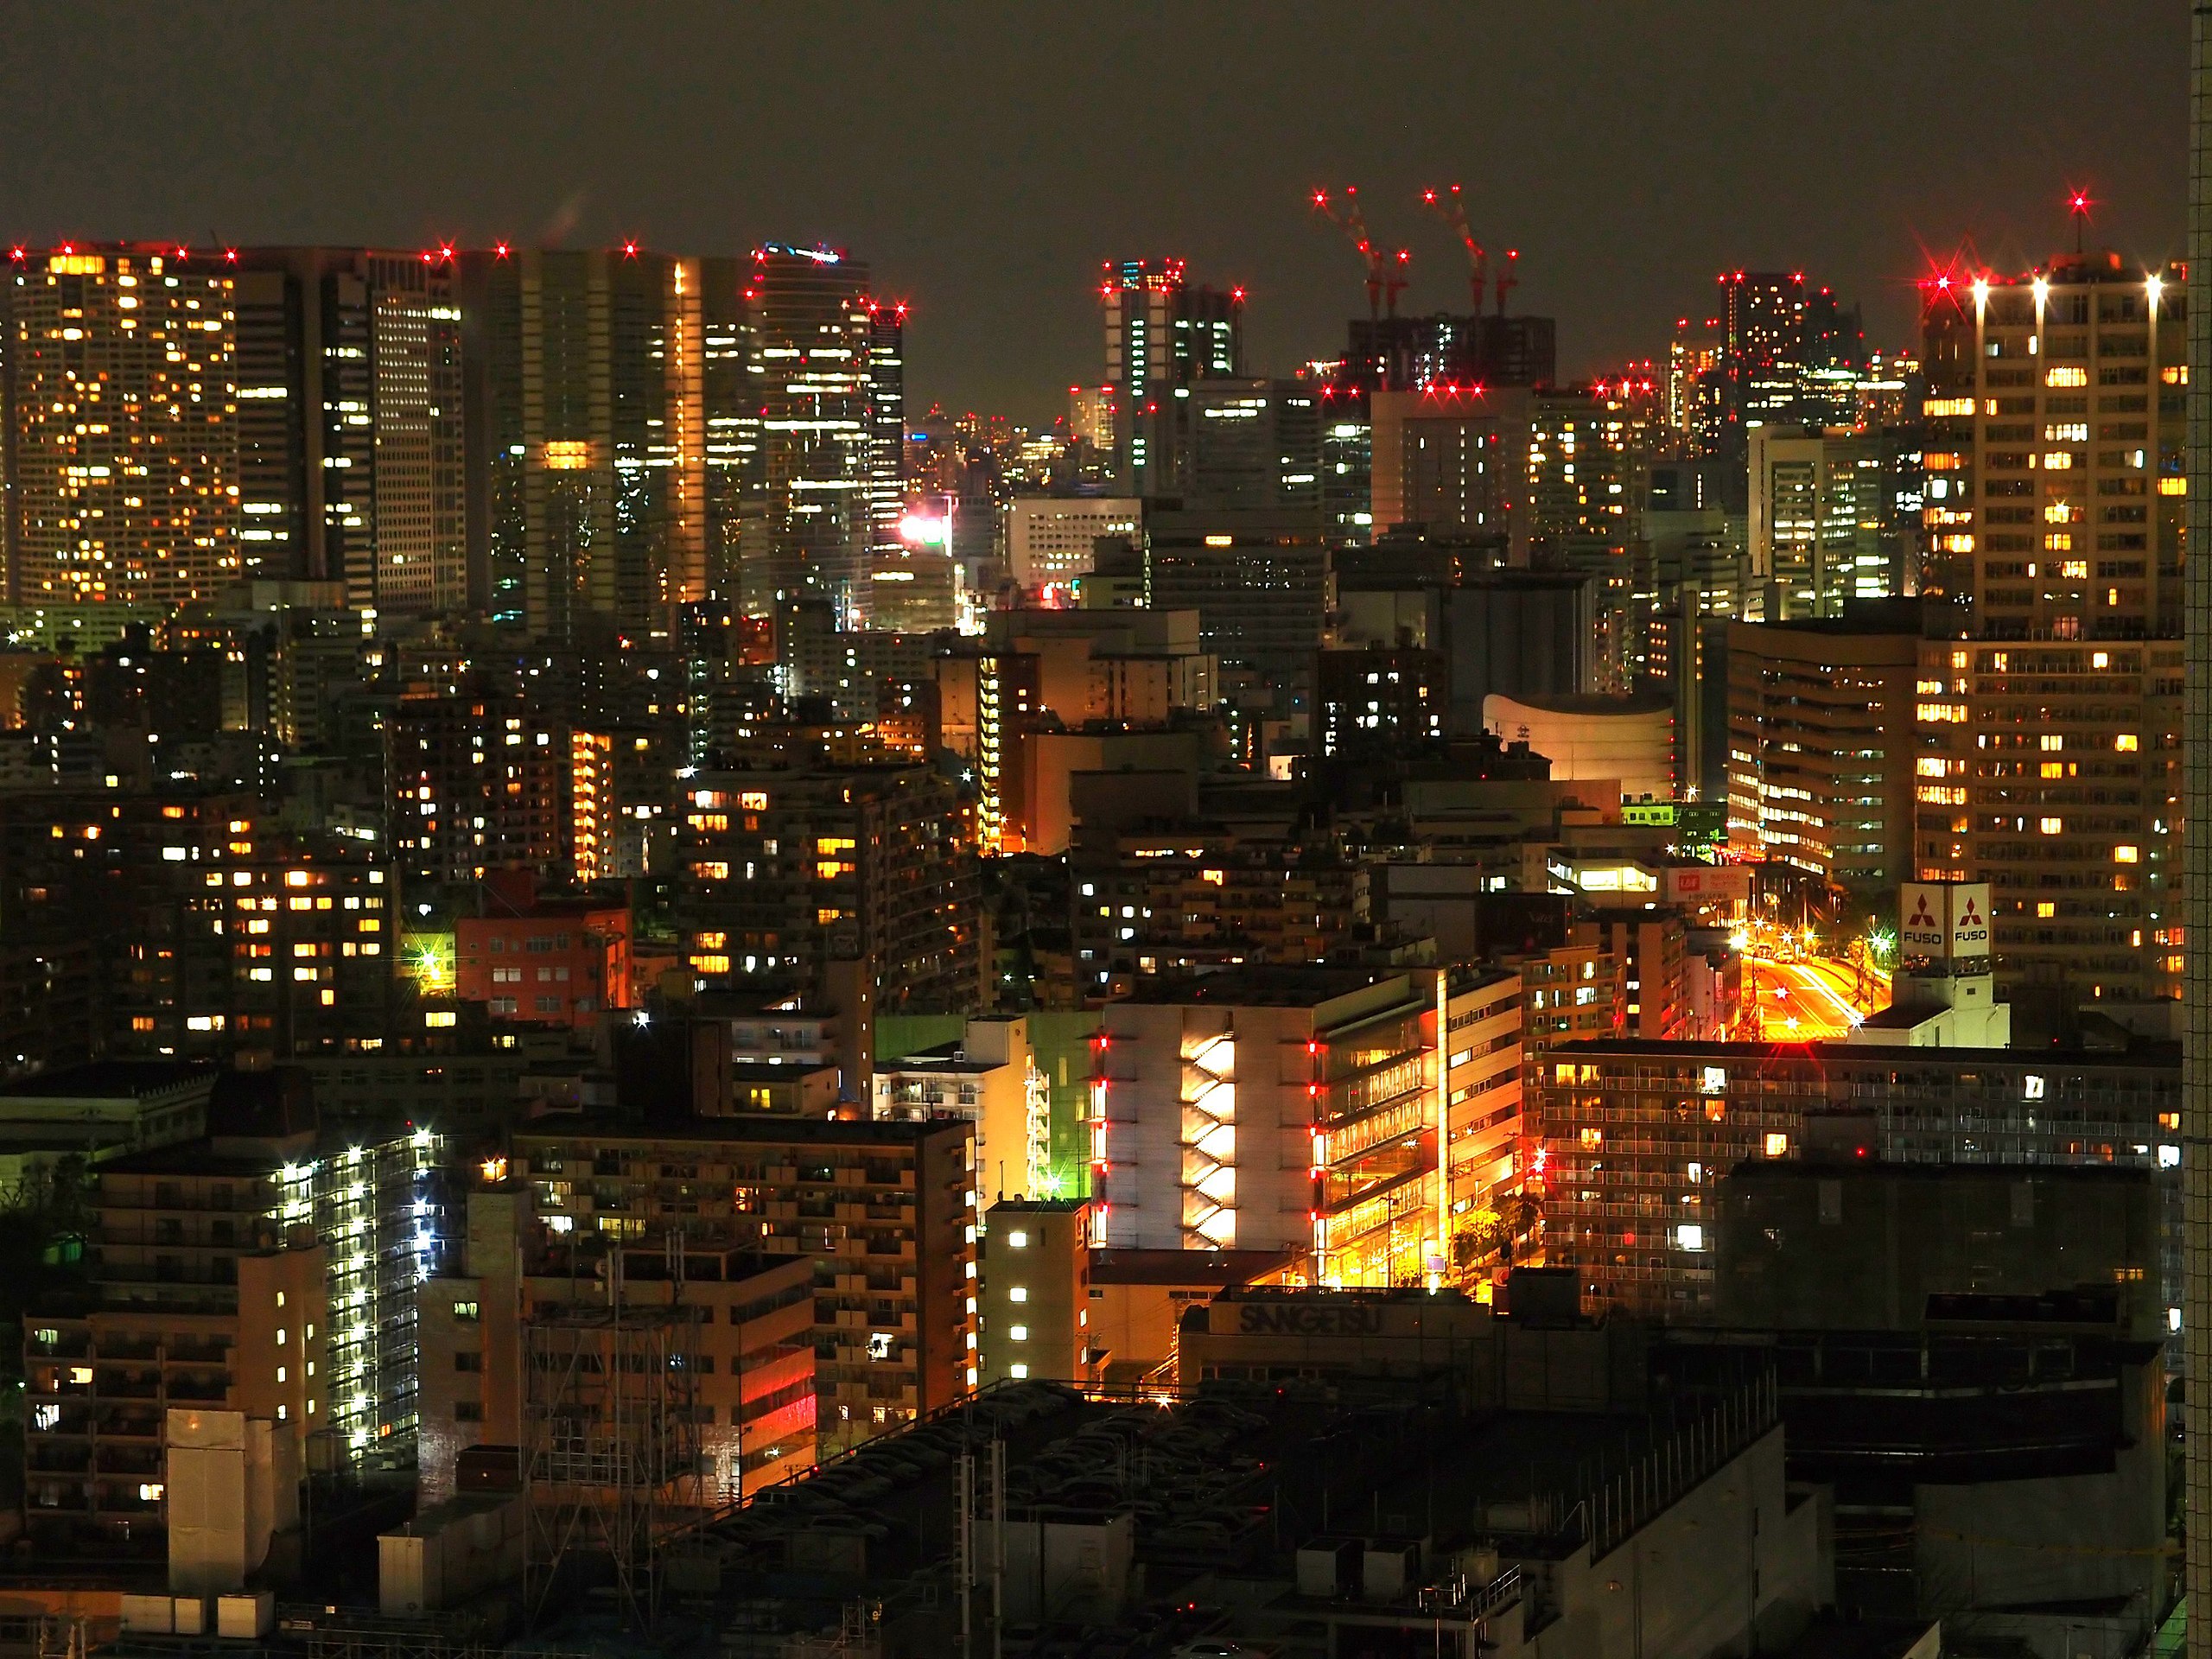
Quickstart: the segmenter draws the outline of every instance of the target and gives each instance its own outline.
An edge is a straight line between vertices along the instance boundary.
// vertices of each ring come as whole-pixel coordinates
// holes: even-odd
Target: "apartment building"
[[[597,1232],[624,1242],[646,1239],[678,1225],[693,1242],[812,1262],[818,1445],[825,1456],[949,1403],[976,1384],[972,1344],[976,1294],[974,1125],[957,1117],[896,1122],[730,1117],[647,1128],[595,1121],[515,1135],[511,1144],[511,1178],[529,1184],[537,1212],[555,1236]]]
[[[2145,272],[2104,251],[2067,256],[2022,275],[1945,273],[1923,285],[1923,323],[1928,375],[1924,593],[1938,599],[1944,620],[1923,645],[1915,713],[1922,736],[1914,855],[1922,878],[1989,881],[1999,982],[2015,995],[2032,984],[2066,1005],[2177,996],[2183,968],[2178,898],[2187,283],[2178,265]]]
[[[668,1329],[682,1338],[672,1352],[697,1437],[704,1484],[695,1495],[711,1507],[723,1507],[813,1465],[816,1429],[813,1271],[809,1259],[683,1242],[680,1279],[666,1236],[605,1243],[588,1236],[546,1234],[535,1213],[529,1188],[505,1180],[469,1193],[466,1255],[453,1270],[426,1280],[421,1288],[422,1447],[417,1488],[425,1504],[454,1494],[456,1458],[469,1446],[527,1445],[526,1327],[582,1309],[607,1307],[611,1295],[646,1319],[669,1313]]]

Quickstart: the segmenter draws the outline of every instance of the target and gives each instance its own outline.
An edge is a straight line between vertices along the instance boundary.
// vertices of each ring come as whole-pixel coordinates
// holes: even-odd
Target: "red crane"
[[[1371,319],[1380,319],[1387,302],[1388,314],[1395,318],[1398,297],[1408,283],[1406,270],[1410,260],[1409,250],[1399,250],[1394,262],[1376,248],[1367,229],[1355,186],[1347,186],[1343,193],[1346,202],[1341,211],[1332,205],[1327,190],[1315,190],[1311,199],[1314,211],[1339,228],[1351,242],[1363,260],[1367,272],[1366,282]]]
[[[1488,283],[1488,256],[1473,234],[1463,205],[1461,187],[1454,183],[1445,194],[1430,188],[1422,193],[1423,204],[1443,218],[1462,243],[1469,257],[1473,314],[1478,316],[1483,314]]]

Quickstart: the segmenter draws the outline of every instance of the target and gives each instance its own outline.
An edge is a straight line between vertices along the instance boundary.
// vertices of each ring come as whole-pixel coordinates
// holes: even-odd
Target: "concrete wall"
[[[1524,1592],[1521,1617],[1495,1621],[1496,1659],[1704,1659],[1787,1648],[1823,1602],[1822,1497],[1802,1496],[1793,1503],[1783,1487],[1783,1433],[1778,1426],[1603,1557],[1593,1560],[1579,1552],[1551,1568],[1548,1583]],[[1530,1633],[1549,1607],[1558,1617]]]

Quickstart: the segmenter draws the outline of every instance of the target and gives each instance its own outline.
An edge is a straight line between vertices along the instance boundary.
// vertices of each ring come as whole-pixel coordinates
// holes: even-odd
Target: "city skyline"
[[[1333,344],[1363,299],[1356,259],[1307,205],[1313,189],[1358,183],[1379,240],[1412,251],[1408,311],[1460,306],[1466,269],[1447,227],[1420,211],[1421,188],[1463,181],[1478,236],[1521,251],[1518,308],[1564,319],[1563,380],[1653,354],[1719,267],[1804,269],[1865,309],[1869,344],[1899,345],[1912,336],[1917,276],[1965,244],[1997,269],[2025,269],[2065,246],[2067,192],[2093,198],[2095,238],[2152,269],[2181,251],[2182,18],[2147,6],[2088,37],[2023,24],[2020,7],[1974,5],[1910,16],[1913,53],[1891,53],[1882,5],[1835,19],[1775,21],[1703,4],[1590,31],[1556,10],[1497,41],[1479,11],[1439,10],[1379,28],[1314,10],[1275,29],[1141,10],[1039,39],[1019,9],[974,8],[931,25],[888,17],[842,75],[855,94],[830,126],[809,91],[831,48],[778,16],[676,9],[648,42],[575,10],[568,27],[518,29],[512,10],[385,9],[373,31],[245,7],[192,28],[154,17],[127,34],[94,33],[98,12],[23,16],[0,86],[0,134],[48,162],[18,186],[3,236],[29,243],[148,236],[233,245],[647,246],[673,252],[740,255],[768,239],[847,246],[876,267],[880,291],[914,306],[907,371],[915,401],[1047,422],[1067,385],[1093,378],[1090,276],[1103,258],[1175,255],[1202,281],[1246,287],[1255,371],[1281,374]],[[68,66],[97,64],[134,89],[129,111],[66,97]],[[1918,108],[1971,140],[1935,145],[1891,112]],[[2013,98],[2017,85],[2063,79],[2075,90],[2062,109]],[[791,73],[716,83],[714,64],[787,64]],[[1375,123],[1371,110],[1436,108],[1433,124]],[[1264,119],[1288,89],[1305,101],[1294,123]],[[658,118],[632,125],[610,118],[632,100]]]

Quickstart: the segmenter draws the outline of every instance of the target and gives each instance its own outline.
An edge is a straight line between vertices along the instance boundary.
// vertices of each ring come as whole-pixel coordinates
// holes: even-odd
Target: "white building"
[[[1142,502],[1133,498],[1067,498],[1019,497],[1007,504],[1006,523],[1008,568],[1013,580],[1024,592],[1057,590],[1063,594],[1072,579],[1092,570],[1094,545],[1097,537],[1113,536],[1137,538],[1142,521]]]

